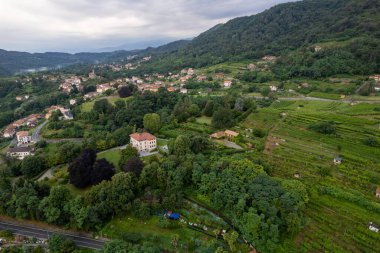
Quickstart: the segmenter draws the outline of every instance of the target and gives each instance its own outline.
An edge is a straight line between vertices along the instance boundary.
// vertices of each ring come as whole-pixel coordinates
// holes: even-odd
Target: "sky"
[[[49,51],[72,52],[104,51],[114,49],[140,49],[149,46],[157,46],[175,40],[192,38],[207,30],[217,24],[225,22],[235,17],[251,15],[261,12],[277,4],[294,0],[142,0],[0,0],[0,49],[33,52],[45,52]]]

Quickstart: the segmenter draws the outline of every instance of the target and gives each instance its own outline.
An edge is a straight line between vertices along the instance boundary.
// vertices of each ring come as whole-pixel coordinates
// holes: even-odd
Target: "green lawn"
[[[157,138],[157,145],[161,147],[162,146],[164,146],[168,144],[168,140],[166,139]]]
[[[201,117],[196,118],[196,122],[200,124],[202,124],[211,125],[212,117],[203,116]]]
[[[116,168],[118,165],[119,161],[121,157],[121,150],[118,149],[116,150],[107,151],[97,155],[98,160],[99,159],[104,158],[114,165]]]
[[[327,99],[337,100],[341,99],[340,95],[339,94],[335,94],[319,92],[312,92],[308,94],[309,97],[313,97]]]
[[[121,98],[117,96],[110,96],[106,97],[101,97],[97,98],[94,100],[87,102],[83,103],[81,106],[81,111],[84,112],[90,112],[92,109],[94,105],[94,104],[97,100],[106,99],[112,104],[115,104],[116,101],[121,100],[125,101],[126,102],[131,99],[131,97],[125,98]]]

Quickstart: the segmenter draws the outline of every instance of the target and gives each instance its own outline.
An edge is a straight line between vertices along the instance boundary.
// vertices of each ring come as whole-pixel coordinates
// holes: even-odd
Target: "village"
[[[219,67],[211,69],[184,68],[176,73],[133,75],[107,80],[101,73],[106,70],[115,73],[138,69],[143,62],[148,62],[151,58],[147,57],[136,63],[118,64],[105,64],[93,66],[90,72],[81,75],[67,74],[43,74],[42,79],[56,84],[56,92],[62,95],[65,101],[47,107],[38,114],[34,113],[10,123],[4,129],[1,136],[11,143],[4,149],[4,154],[21,162],[28,156],[43,157],[49,161],[49,166],[32,177],[38,182],[69,187],[68,172],[69,160],[54,157],[65,145],[74,149],[84,144],[93,146],[98,159],[107,159],[119,171],[124,168],[119,164],[124,150],[131,146],[138,151],[138,156],[146,165],[173,156],[173,145],[181,135],[191,136],[191,142],[195,139],[200,139],[211,147],[209,152],[217,152],[246,157],[253,155],[261,158],[260,162],[267,165],[292,152],[294,148],[311,160],[316,159],[327,168],[328,172],[318,172],[302,169],[303,163],[284,173],[293,180],[305,182],[319,174],[343,170],[352,163],[352,158],[331,145],[328,150],[305,148],[306,142],[300,147],[294,144],[300,141],[288,128],[296,126],[300,132],[307,130],[315,138],[319,138],[318,129],[315,133],[309,128],[310,122],[319,122],[318,118],[313,115],[319,111],[313,106],[325,104],[342,104],[345,110],[361,106],[363,97],[344,95],[342,90],[336,91],[333,98],[319,97],[306,97],[319,94],[312,89],[321,84],[321,81],[301,80],[285,82],[264,78],[257,80],[253,90],[248,83],[251,78],[266,72],[271,64],[276,61],[276,57],[266,56],[254,63],[244,62],[233,68]],[[146,126],[129,126],[117,125],[128,138],[120,138],[112,136],[111,131],[118,132],[115,128],[106,128],[108,112],[117,114],[113,110],[125,110],[133,100],[142,99],[144,95],[156,97],[167,96],[177,96],[182,99],[206,100],[225,97],[233,93],[236,101],[231,107],[239,117],[247,110],[246,117],[225,126],[213,124],[215,113],[205,114],[204,110],[198,109],[186,119],[181,121],[166,116],[166,120],[160,119],[161,130],[155,130]],[[153,220],[145,224],[137,222],[133,215],[129,215],[119,223],[115,219],[101,231],[108,236],[112,234],[113,226],[124,224],[139,224],[149,231],[151,226],[160,226],[168,220],[173,224],[180,224],[190,230],[221,240],[228,237],[231,230],[231,224],[226,223],[226,219],[202,201],[203,195],[190,195],[182,208],[162,209],[155,213]],[[377,219],[366,218],[360,225],[372,233],[379,233],[379,227]],[[379,75],[374,75],[362,79],[363,85],[371,84],[375,92],[380,83]],[[327,81],[339,83],[340,87],[354,86],[353,82],[344,78],[335,78]],[[15,95],[15,100],[20,103],[26,103],[34,99],[33,94]],[[380,199],[380,187],[371,187],[366,193],[373,199]],[[243,235],[239,240],[253,251],[254,247]],[[122,97],[119,91],[126,88],[132,91],[129,98]],[[246,110],[247,105],[253,99],[257,109]],[[147,203],[158,201],[154,196],[145,196]],[[26,86],[33,79],[28,77],[21,80]],[[80,129],[78,136],[65,129]],[[42,141],[47,141],[47,146],[43,149],[37,144]],[[198,108],[194,105],[186,104],[184,111],[190,108]],[[199,213],[206,214],[206,219],[196,218]],[[297,115],[304,112],[308,116],[302,119]],[[268,161],[263,155],[274,156]],[[53,122],[59,123],[56,127],[50,128]],[[95,106],[104,103],[104,108]],[[105,111],[94,111],[95,107]],[[67,136],[59,135],[65,131]],[[144,106],[140,104],[135,110]],[[174,115],[174,103],[172,109]]]

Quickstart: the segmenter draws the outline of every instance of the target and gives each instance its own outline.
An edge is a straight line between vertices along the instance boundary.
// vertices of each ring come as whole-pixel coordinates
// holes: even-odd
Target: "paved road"
[[[41,181],[45,179],[46,178],[50,179],[54,177],[54,172],[56,169],[62,167],[59,165],[51,168],[50,168],[43,173],[37,180],[37,181]]]
[[[9,230],[16,234],[18,234],[30,237],[35,237],[39,239],[43,239],[47,240],[51,235],[56,234],[60,234],[74,241],[77,246],[82,247],[94,249],[102,249],[106,241],[93,239],[85,235],[76,235],[67,233],[59,232],[52,230],[48,230],[44,228],[40,228],[35,226],[23,225],[8,222],[0,221],[0,230]]]
[[[41,139],[40,136],[41,129],[48,123],[48,120],[44,121],[43,123],[36,127],[36,128],[33,134],[32,135],[32,140],[36,142],[37,142]]]

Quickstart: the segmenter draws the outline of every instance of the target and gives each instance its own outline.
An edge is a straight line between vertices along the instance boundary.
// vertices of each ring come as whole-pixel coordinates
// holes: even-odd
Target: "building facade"
[[[17,141],[19,145],[26,144],[30,143],[32,140],[32,135],[31,137],[27,131],[19,131],[21,132],[17,132],[16,137],[17,137]]]
[[[7,153],[8,156],[11,157],[21,160],[28,156],[33,155],[33,149],[29,147],[18,147],[14,148],[10,148]]]
[[[153,150],[157,148],[157,142],[156,137],[149,133],[145,132],[143,133],[135,133],[130,135],[130,141],[131,145],[137,149],[141,152],[148,152]]]

